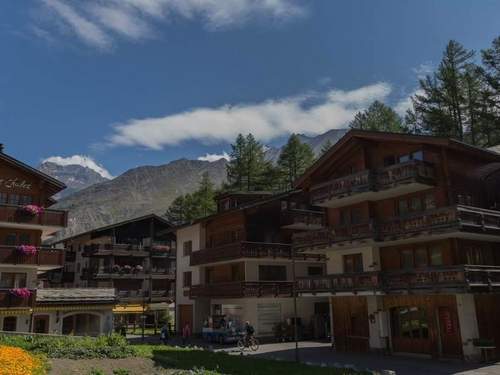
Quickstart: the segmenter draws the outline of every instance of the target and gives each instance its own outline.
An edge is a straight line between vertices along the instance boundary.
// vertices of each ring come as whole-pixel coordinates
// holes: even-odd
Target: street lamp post
[[[296,273],[296,264],[295,249],[293,244],[291,248],[292,262],[292,272],[293,286],[292,290],[293,292],[294,314],[294,330],[295,352],[295,361],[299,363],[299,357],[298,334],[298,329],[297,306],[297,296]]]

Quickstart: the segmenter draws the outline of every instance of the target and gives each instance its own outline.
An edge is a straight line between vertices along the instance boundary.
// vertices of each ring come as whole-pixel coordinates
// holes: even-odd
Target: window
[[[412,249],[405,249],[400,252],[401,259],[401,266],[403,269],[407,269],[415,267],[414,266],[414,262],[413,253]]]
[[[418,267],[427,267],[428,265],[428,259],[427,248],[425,247],[417,247],[415,251],[415,266]]]
[[[425,309],[417,307],[397,307],[392,309],[391,308],[392,332],[393,337],[407,338],[412,339],[429,339],[429,328],[428,321]]]
[[[427,210],[436,208],[436,204],[434,195],[433,193],[429,193],[425,195],[425,209],[427,209]]]
[[[0,278],[0,283],[3,288],[25,288],[27,284],[26,282],[27,274],[25,273],[6,272],[2,272]]]
[[[319,276],[323,275],[323,267],[319,266],[309,266],[308,269],[308,276]]]
[[[231,280],[234,281],[242,281],[243,279],[243,275],[241,271],[242,269],[240,265],[238,264],[234,264],[232,265],[231,266]]]
[[[353,208],[351,211],[351,224],[356,225],[356,224],[360,224],[362,221],[362,210],[359,208]]]
[[[211,284],[213,280],[213,268],[209,267],[208,266],[205,270],[205,284]]]
[[[190,256],[192,252],[192,242],[191,240],[189,241],[185,241],[183,244],[183,255],[186,256]]]
[[[3,331],[16,331],[17,322],[17,318],[14,316],[5,316],[3,320],[3,328],[2,326]]]
[[[6,193],[0,193],[0,204],[6,204],[8,201],[8,197]]]
[[[192,274],[189,270],[189,272],[184,272],[183,275],[183,287],[191,287],[192,283]]]
[[[409,209],[408,208],[408,201],[405,199],[400,199],[398,205],[398,211],[400,215],[408,213]]]
[[[422,202],[421,197],[417,196],[416,197],[412,197],[410,201],[411,207],[410,205],[411,211],[421,211],[422,209]]]
[[[403,163],[407,162],[411,160],[418,160],[423,161],[424,157],[422,149],[417,151],[415,151],[409,154],[401,155],[399,158],[399,163]]]
[[[9,204],[18,205],[20,200],[20,196],[17,194],[9,194]]]
[[[31,237],[29,233],[23,233],[19,234],[19,244],[22,245],[30,245],[31,243]]]
[[[22,205],[28,205],[33,203],[33,199],[32,196],[28,195],[21,195],[20,197],[19,204]]]
[[[286,281],[287,277],[286,266],[268,265],[259,265],[259,281]]]
[[[424,160],[423,155],[423,151],[421,150],[417,151],[416,151],[411,154],[411,158],[412,160],[416,160],[423,161]]]
[[[404,163],[409,161],[410,159],[410,155],[408,154],[404,155],[403,155],[399,157],[399,163]]]
[[[443,260],[442,251],[441,247],[437,246],[432,246],[430,249],[430,264],[433,266],[438,266],[443,265]]]
[[[344,271],[346,273],[364,272],[363,271],[363,264],[362,255],[363,254],[360,253],[356,254],[343,255]]]
[[[4,243],[8,246],[12,246],[16,245],[17,240],[17,236],[16,233],[10,233],[6,235]]]
[[[396,164],[396,159],[394,155],[390,155],[390,156],[385,157],[383,162],[385,167],[387,167]]]

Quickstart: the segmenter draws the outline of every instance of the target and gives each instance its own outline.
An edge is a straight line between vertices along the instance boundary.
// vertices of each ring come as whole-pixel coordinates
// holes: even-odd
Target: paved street
[[[425,359],[419,359],[396,356],[390,356],[370,354],[348,353],[333,352],[330,347],[330,344],[314,342],[300,342],[300,360],[303,362],[319,365],[340,367],[349,366],[362,370],[366,369],[375,370],[393,370],[398,375],[443,374],[486,375],[500,375],[500,362],[493,364],[467,364],[460,361],[440,361]],[[262,345],[256,353],[245,351],[245,355],[251,355],[264,358],[293,361],[294,359],[294,343],[276,343]],[[215,349],[218,350],[227,351],[232,354],[239,355],[237,348],[226,348]]]

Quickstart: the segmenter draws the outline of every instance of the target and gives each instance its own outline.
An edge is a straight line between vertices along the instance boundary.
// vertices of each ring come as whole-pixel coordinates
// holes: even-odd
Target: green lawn
[[[240,375],[261,375],[265,374],[276,375],[329,375],[360,374],[351,370],[345,369],[326,368],[311,366],[289,362],[268,360],[245,356],[231,355],[224,353],[217,353],[201,350],[179,348],[166,346],[144,345],[136,345],[135,347],[138,355],[151,358],[159,365],[165,368],[185,369],[202,368],[208,370],[216,371],[221,374]]]

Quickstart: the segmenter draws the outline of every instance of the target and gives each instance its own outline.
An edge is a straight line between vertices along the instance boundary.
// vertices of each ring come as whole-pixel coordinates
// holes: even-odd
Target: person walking
[[[189,343],[191,334],[191,329],[189,323],[188,324],[187,321],[182,330],[182,335],[183,345],[185,346]]]
[[[162,328],[161,329],[160,334],[160,338],[161,342],[165,345],[167,345],[169,337],[169,328],[167,324],[164,324]]]

